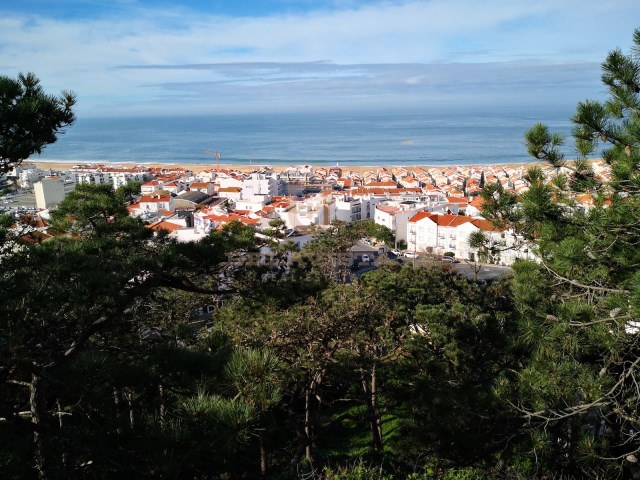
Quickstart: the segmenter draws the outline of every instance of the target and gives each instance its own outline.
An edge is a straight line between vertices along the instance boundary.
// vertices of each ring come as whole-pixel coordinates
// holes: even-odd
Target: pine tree
[[[15,79],[0,75],[0,174],[8,172],[34,153],[40,153],[45,146],[55,142],[60,134],[64,133],[64,127],[74,124],[75,118],[73,108],[76,102],[75,94],[69,91],[63,91],[59,97],[45,93],[38,78],[32,73],[21,74]]]
[[[608,476],[622,468],[637,475],[640,450],[640,410],[638,343],[640,277],[639,222],[640,192],[640,29],[634,32],[634,46],[628,56],[617,50],[610,53],[602,66],[602,79],[611,94],[606,102],[586,101],[579,103],[573,122],[578,159],[567,163],[560,149],[563,139],[541,124],[535,126],[524,136],[530,155],[551,167],[551,173],[534,167],[528,174],[529,190],[518,199],[495,188],[485,193],[486,213],[499,222],[511,225],[529,241],[535,243],[539,263],[523,262],[515,265],[514,297],[520,320],[520,335],[512,347],[522,358],[522,367],[505,378],[499,389],[515,412],[525,417],[529,438],[522,448],[535,453],[537,471],[564,472],[576,475]],[[604,147],[601,154],[611,173],[609,181],[586,160],[600,144]],[[594,206],[585,211],[578,206],[575,199],[578,194],[589,194],[594,200]]]

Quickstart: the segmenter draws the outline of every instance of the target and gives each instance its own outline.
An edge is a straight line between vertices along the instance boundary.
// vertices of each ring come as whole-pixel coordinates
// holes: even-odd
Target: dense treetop
[[[64,90],[59,97],[45,93],[37,77],[33,73],[21,74],[16,79],[0,75],[0,174],[7,172],[35,153],[40,153],[45,146],[55,142],[60,134],[64,133],[64,127],[74,124],[75,118],[73,108],[76,102],[75,94]]]

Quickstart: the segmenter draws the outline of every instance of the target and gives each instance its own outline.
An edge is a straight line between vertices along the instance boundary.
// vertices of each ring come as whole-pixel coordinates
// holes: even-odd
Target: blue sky
[[[137,0],[23,0],[0,3],[0,75],[15,76],[18,72],[35,71],[48,91],[73,90],[79,95],[78,115],[95,116],[229,113],[329,110],[438,109],[458,107],[574,105],[579,99],[603,97],[599,66],[609,50],[620,47],[627,52],[640,15],[640,3],[636,0],[423,0],[419,1],[311,0],[193,0],[189,1]]]

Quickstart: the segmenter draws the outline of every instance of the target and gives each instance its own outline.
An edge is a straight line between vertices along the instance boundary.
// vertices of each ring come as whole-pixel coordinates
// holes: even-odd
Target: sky
[[[598,99],[606,95],[600,81],[600,65],[608,52],[617,47],[628,53],[634,28],[640,27],[640,2],[636,0],[383,0],[192,0],[188,1],[148,0],[8,0],[0,2],[0,75],[15,77],[20,72],[35,72],[49,93],[72,90],[78,95],[77,114],[86,117],[298,112],[305,111],[476,108],[498,107],[567,106],[587,98]]]

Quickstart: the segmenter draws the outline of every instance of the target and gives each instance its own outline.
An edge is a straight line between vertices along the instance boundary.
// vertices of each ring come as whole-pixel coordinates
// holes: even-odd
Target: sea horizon
[[[215,152],[221,152],[220,165],[259,166],[265,165],[364,166],[429,166],[519,164],[534,162],[527,154],[523,139],[525,131],[540,122],[548,125],[551,131],[570,137],[572,109],[566,108],[553,109],[537,107],[517,108],[493,107],[480,110],[373,112],[354,112],[292,113],[120,118],[80,118],[53,144],[46,147],[40,155],[34,155],[27,161],[47,163],[98,163],[216,165]],[[572,144],[569,137],[563,151],[568,160],[575,158]]]

